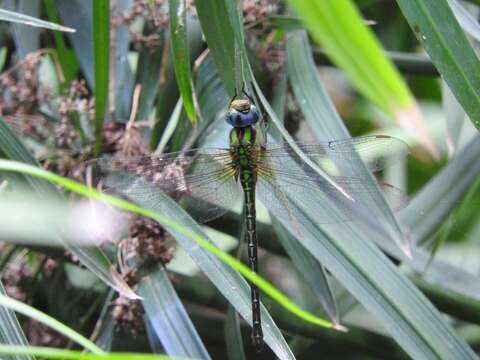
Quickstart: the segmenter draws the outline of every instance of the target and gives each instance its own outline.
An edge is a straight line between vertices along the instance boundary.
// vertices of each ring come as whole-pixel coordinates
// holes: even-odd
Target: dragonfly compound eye
[[[240,111],[234,108],[230,108],[227,115],[227,121],[231,126],[239,128],[254,125],[258,120],[259,116],[257,108],[253,105],[250,105],[249,109],[244,110]]]

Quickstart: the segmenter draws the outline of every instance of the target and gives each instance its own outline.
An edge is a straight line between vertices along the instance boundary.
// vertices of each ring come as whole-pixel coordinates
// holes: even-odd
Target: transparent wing
[[[335,171],[340,172],[347,167],[353,165],[359,157],[368,167],[373,172],[379,171],[401,159],[405,158],[408,154],[408,145],[401,140],[393,137],[382,135],[373,135],[332,141],[312,143],[297,143],[300,149],[312,160],[325,170],[335,175]],[[296,157],[296,152],[287,145],[279,144],[267,145],[266,151],[270,157],[278,157],[282,158],[286,156]]]
[[[130,191],[135,190],[135,197],[154,198],[153,192],[161,191],[171,196],[180,204],[199,222],[205,222],[217,218],[226,212],[230,206],[237,202],[241,193],[238,185],[235,180],[235,172],[228,149],[194,149],[186,152],[173,153],[161,155],[152,154],[133,157],[122,157],[118,156],[96,159],[90,162],[98,170],[96,173],[107,187],[128,196]]]
[[[258,152],[257,159],[258,187],[263,201],[269,206],[284,206],[288,203],[287,198],[298,201],[302,207],[307,206],[314,210],[318,223],[330,223],[350,221],[363,217],[378,218],[386,214],[378,204],[378,194],[381,188],[370,176],[364,176],[361,171],[352,170],[359,158],[366,160],[370,163],[370,170],[379,170],[383,168],[389,157],[388,164],[392,161],[389,156],[391,151],[395,151],[393,156],[397,159],[407,154],[408,150],[407,146],[400,140],[383,136],[371,136],[360,138],[311,144],[298,144],[308,157],[327,173],[330,178],[348,194],[354,200],[349,200],[344,196],[328,181],[307,164],[301,160],[295,152],[286,146],[274,144]],[[405,198],[399,190],[387,184],[383,187],[387,200],[396,211],[405,204]]]

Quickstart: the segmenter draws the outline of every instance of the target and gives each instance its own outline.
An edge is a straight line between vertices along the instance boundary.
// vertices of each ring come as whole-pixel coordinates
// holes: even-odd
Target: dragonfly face
[[[237,99],[232,101],[229,110],[227,114],[227,121],[232,127],[237,128],[241,128],[249,126],[256,124],[259,118],[259,114],[257,108],[253,105],[249,99]]]

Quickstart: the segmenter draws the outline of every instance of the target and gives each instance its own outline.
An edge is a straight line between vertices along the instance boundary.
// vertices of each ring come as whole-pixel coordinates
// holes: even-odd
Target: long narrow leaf
[[[93,343],[83,336],[72,329],[46,314],[28,305],[4,295],[0,294],[0,305],[9,308],[38,321],[43,323],[48,326],[74,341],[88,350],[96,354],[103,354],[104,352]]]
[[[299,272],[310,287],[312,291],[318,298],[329,317],[335,323],[339,323],[338,314],[335,299],[326,274],[326,271],[320,263],[290,234],[286,230],[277,220],[273,218],[272,223],[278,238],[282,244],[283,247]]]
[[[316,222],[319,199],[313,189],[311,193],[291,194],[288,211],[278,197],[270,195],[271,189],[265,188],[260,194],[260,199],[267,197],[267,202],[274,215],[278,217],[284,225],[313,256],[325,266],[360,303],[380,321],[405,351],[415,358],[474,359],[475,355],[465,342],[456,335],[453,330],[442,318],[440,314],[409,280],[399,273],[387,258],[371,242],[372,237],[382,241],[381,234],[371,231],[366,231],[356,223],[341,223],[323,224],[321,228]],[[258,94],[270,117],[275,118],[276,116],[257,85],[254,83]],[[333,211],[335,207],[328,207]]]
[[[13,22],[11,25],[13,38],[15,42],[16,51],[20,58],[25,58],[28,54],[39,50],[40,44],[40,29],[35,26],[25,26],[25,23],[22,24]],[[5,0],[3,5],[8,9],[13,9],[18,12],[19,15],[26,16],[32,18],[40,18],[40,2],[33,3],[27,0],[19,0],[15,1],[11,0]]]
[[[170,30],[170,34],[172,53],[174,57],[174,68],[178,86],[186,113],[192,123],[196,122],[196,116],[192,93],[193,86],[190,63],[190,58],[187,37],[187,33],[186,0],[173,0],[169,2]]]
[[[75,29],[63,26],[50,22],[49,22],[33,17],[16,12],[9,11],[0,9],[0,20],[12,22],[43,28],[60,31],[69,32],[75,32]]]
[[[227,311],[227,316],[225,322],[225,330],[226,346],[229,360],[246,360],[245,353],[243,345],[242,337],[240,325],[240,319],[234,308],[230,305]]]
[[[282,293],[257,274],[253,272],[245,265],[226,253],[220,250],[208,241],[198,225],[171,199],[159,193],[157,199],[149,198],[154,204],[156,208],[167,209],[166,213],[172,214],[176,221],[159,213],[116,197],[101,193],[74,181],[36,167],[8,160],[0,160],[0,171],[18,172],[53,182],[79,194],[110,204],[114,206],[152,219],[158,222],[176,236],[192,258],[198,257],[197,263],[204,271],[209,273],[209,277],[215,282],[219,280],[225,283],[218,290],[229,292],[223,293],[247,321],[251,321],[250,314],[249,291],[247,283],[231,268],[234,268],[250,281],[255,283],[263,292],[269,295],[286,309],[308,322],[320,327],[341,329],[331,323],[312,314],[298,307]],[[281,359],[290,359],[293,355],[286,345],[280,332],[274,324],[266,310],[262,306],[262,314],[265,325],[264,333],[267,342]],[[216,257],[231,267],[226,267],[214,257]]]
[[[68,84],[72,80],[73,80],[77,73],[79,69],[79,64],[77,59],[72,49],[68,49],[66,44],[64,38],[61,33],[55,32],[54,31],[53,35],[59,60],[64,74],[65,80]],[[45,0],[45,9],[49,18],[53,21],[59,23],[60,19],[54,5],[53,0]]]
[[[305,31],[291,32],[287,39],[288,71],[289,79],[300,107],[305,116],[307,122],[315,132],[317,138],[321,141],[349,138],[349,133],[335,109],[321,83],[311,55],[311,51]],[[376,182],[358,156],[349,159],[349,164],[338,164],[346,175],[367,179],[377,191],[359,199],[369,204],[374,204],[381,215],[385,218],[390,231],[394,235],[393,239],[404,249],[408,249],[408,244],[402,235],[402,231],[391,210],[382,195],[379,188],[374,186]],[[382,154],[388,158],[390,154]]]
[[[0,306],[0,341],[6,344],[28,346],[28,342],[18,321],[13,311],[3,306]],[[22,360],[28,360],[33,359],[32,357],[27,355],[23,356],[23,355],[12,354],[11,359]],[[2,283],[0,281],[0,295],[6,295],[6,293]]]
[[[73,28],[82,30],[74,33],[67,33],[68,37],[72,45],[86,81],[91,89],[95,89],[95,84],[94,65],[92,41],[93,37],[92,14],[92,2],[83,0],[71,0],[67,2],[60,0],[55,0],[55,5],[63,24],[69,25]]]
[[[148,318],[157,336],[161,342],[167,354],[173,356],[181,356],[199,359],[211,359],[172,285],[164,268],[159,268],[145,277],[143,277],[139,286],[139,292],[144,298],[143,304]]]
[[[435,232],[443,223],[452,210],[463,198],[463,196],[478,178],[480,171],[480,136],[476,136],[443,170],[433,178],[400,214],[400,218],[401,222],[410,228],[414,236],[419,242],[423,242]]]
[[[204,35],[211,53],[223,82],[228,93],[232,95],[236,86],[235,73],[235,52],[234,48],[235,42],[232,27],[230,22],[226,5],[224,0],[196,0],[195,3],[198,14]]]
[[[296,10],[299,16],[316,41],[324,47],[332,61],[342,68],[358,90],[370,100],[395,117],[401,126],[416,133],[431,153],[436,154],[436,148],[425,128],[424,124],[413,98],[405,83],[395,68],[382,51],[380,44],[371,31],[364,23],[358,11],[351,0],[326,1],[315,0],[313,1],[289,0],[290,5]]]
[[[64,243],[66,248],[78,257],[81,262],[94,273],[105,282],[126,296],[132,298],[136,297],[133,291],[125,283],[121,281],[119,276],[106,256],[99,248],[92,247],[88,248],[62,241],[60,237],[59,242]],[[10,129],[0,116],[0,155],[6,158],[26,163],[35,166],[40,165]],[[47,199],[51,196],[55,198],[61,196],[58,190],[50,184],[35,178],[27,177],[28,184],[39,194]]]
[[[162,355],[154,355],[142,353],[118,353],[118,352],[99,354],[93,354],[80,351],[60,349],[48,347],[37,347],[33,346],[27,347],[22,347],[11,345],[0,345],[0,354],[11,355],[19,354],[26,355],[36,356],[47,359],[72,360],[128,360],[132,359],[139,360],[171,360],[176,358]],[[180,357],[175,359],[181,360]],[[187,360],[184,357],[183,360]]]
[[[248,322],[251,323],[250,289],[246,282],[232,269],[218,261],[207,249],[203,249],[193,242],[191,237],[186,235],[177,228],[164,223],[161,223],[175,238],[197,265],[208,277],[235,308],[238,313]],[[152,192],[149,196],[145,196],[144,188],[146,184],[142,184],[137,194],[134,188],[129,189],[127,193],[129,197],[146,209],[162,214],[163,213],[168,214],[196,237],[200,237],[204,239],[208,239],[201,227],[181,208],[172,200],[167,196],[157,192],[155,196],[151,196]],[[266,309],[262,306],[262,324],[266,342],[279,357],[283,359],[288,359],[292,357],[287,345],[280,331],[275,324]],[[211,246],[210,241],[206,242]]]
[[[397,0],[402,12],[421,43],[446,82],[466,112],[477,129],[480,129],[480,78],[472,75],[478,73],[480,66],[480,62],[450,8],[446,0],[427,1],[423,0]]]
[[[99,154],[101,146],[103,124],[108,100],[109,80],[110,35],[110,0],[97,1],[93,0],[93,30],[94,62],[95,84],[95,154]]]

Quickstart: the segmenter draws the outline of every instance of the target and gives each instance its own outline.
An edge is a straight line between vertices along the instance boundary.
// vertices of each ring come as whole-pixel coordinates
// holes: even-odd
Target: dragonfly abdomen
[[[252,271],[256,273],[258,272],[258,258],[257,249],[258,245],[256,227],[255,189],[255,177],[252,169],[240,169],[240,181],[244,192],[245,200],[245,209],[246,223],[245,242],[247,243],[249,264]],[[260,303],[260,293],[258,288],[255,284],[251,283],[252,320],[252,340],[257,350],[261,350],[263,347],[263,334],[261,326]]]

